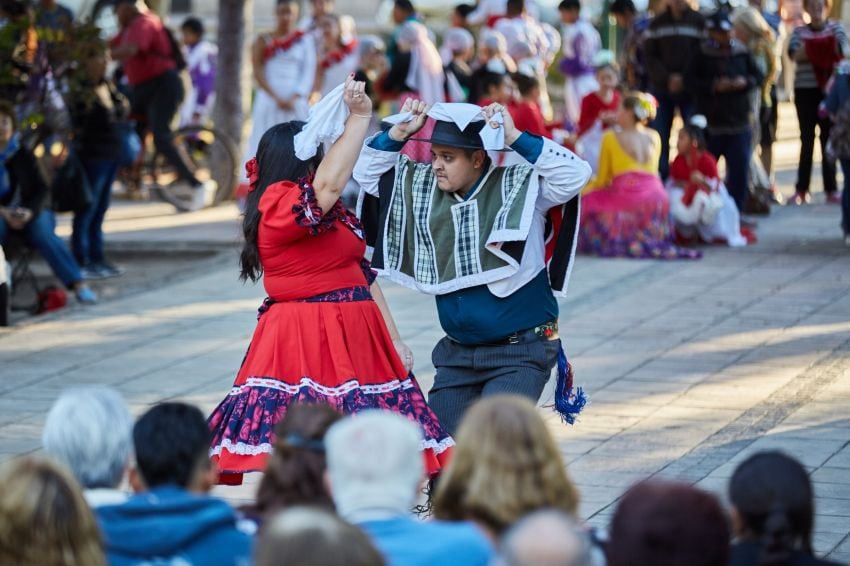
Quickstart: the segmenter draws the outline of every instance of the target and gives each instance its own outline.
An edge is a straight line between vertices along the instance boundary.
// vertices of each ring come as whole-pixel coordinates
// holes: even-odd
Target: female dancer
[[[428,471],[436,474],[453,442],[436,420],[410,370],[413,364],[412,354],[400,338],[382,294],[363,256],[366,247],[359,221],[340,204],[339,197],[351,174],[370,124],[372,102],[364,93],[365,83],[353,81],[353,74],[345,82],[344,101],[351,112],[342,135],[330,148],[324,160],[321,152],[306,162],[295,157],[294,140],[304,123],[290,122],[271,127],[261,139],[256,158],[247,164],[254,189],[248,195],[243,226],[245,241],[241,257],[241,278],[255,281],[262,277],[268,296],[260,310],[259,323],[232,390],[208,419],[213,435],[211,456],[218,461],[223,483],[239,483],[243,472],[263,470],[273,446],[272,430],[294,402],[322,402],[345,414],[376,407],[397,412],[422,425],[425,439],[423,449]]]
[[[618,129],[604,132],[601,144],[598,173],[596,179],[590,183],[582,200],[578,251],[608,257],[623,257],[667,259],[700,257],[699,252],[677,248],[673,243],[669,215],[669,200],[658,174],[658,163],[661,141],[659,135],[645,126],[655,115],[655,101],[649,95],[638,93],[625,96],[617,116]]]
[[[322,97],[342,83],[349,74],[356,71],[359,63],[358,42],[354,28],[354,22],[350,17],[333,14],[326,14],[319,19],[318,25],[321,33],[320,57],[316,74],[314,89],[314,95],[317,99]]]
[[[258,87],[252,114],[252,129],[247,147],[244,162],[255,155],[259,141],[267,129],[277,124],[293,120],[306,120],[309,111],[308,100],[314,81],[316,69],[316,50],[312,36],[307,32],[296,29],[299,5],[295,0],[277,0],[276,12],[277,28],[273,33],[259,36],[252,47],[253,74]]]

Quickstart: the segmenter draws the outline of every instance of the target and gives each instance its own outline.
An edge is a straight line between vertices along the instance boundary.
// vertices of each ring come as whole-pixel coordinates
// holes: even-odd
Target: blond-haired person
[[[470,408],[459,426],[453,457],[440,479],[434,499],[434,516],[445,521],[472,521],[494,539],[498,539],[513,524],[528,513],[547,508],[558,509],[575,518],[579,503],[579,493],[567,474],[560,452],[532,401],[517,395],[495,395],[482,399]]]
[[[72,475],[57,464],[45,458],[25,457],[13,460],[0,467],[0,526],[0,564],[23,566],[100,566],[106,564],[96,521]]]

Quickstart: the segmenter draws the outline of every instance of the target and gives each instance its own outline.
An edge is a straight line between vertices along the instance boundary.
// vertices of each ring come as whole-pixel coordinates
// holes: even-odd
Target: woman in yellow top
[[[681,249],[673,243],[669,212],[669,200],[658,174],[658,164],[661,142],[659,135],[645,126],[655,115],[655,103],[651,96],[639,92],[625,96],[617,116],[617,128],[604,133],[601,142],[598,173],[585,190],[581,206],[581,223],[578,247],[579,252],[609,257],[654,258],[661,259],[697,258],[701,255],[698,251]]]

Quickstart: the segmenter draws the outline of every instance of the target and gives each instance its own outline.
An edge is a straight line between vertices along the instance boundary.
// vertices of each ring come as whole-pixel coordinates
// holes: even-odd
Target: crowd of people
[[[275,445],[254,500],[235,508],[209,493],[218,475],[207,454],[211,435],[200,409],[180,402],[158,403],[134,421],[121,394],[102,385],[66,390],[48,412],[42,437],[45,456],[24,456],[0,465],[0,562],[44,566],[83,566],[149,564],[259,565],[306,564],[372,566],[392,565],[621,566],[640,564],[675,566],[833,565],[814,556],[812,549],[815,494],[804,466],[782,452],[756,452],[740,463],[728,481],[724,505],[718,496],[685,483],[655,479],[640,481],[621,494],[609,524],[590,527],[580,515],[580,494],[552,436],[534,404],[518,396],[499,395],[477,402],[462,420],[453,459],[431,491],[427,518],[423,518],[425,470],[419,452],[423,432],[406,419],[377,409],[346,418],[324,404],[295,404],[276,428]]]

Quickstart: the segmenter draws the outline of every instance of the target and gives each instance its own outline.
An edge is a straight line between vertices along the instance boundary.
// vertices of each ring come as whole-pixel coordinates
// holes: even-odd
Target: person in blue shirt
[[[491,544],[479,528],[468,522],[421,521],[411,515],[424,478],[424,463],[420,452],[424,439],[416,424],[397,414],[384,411],[369,410],[338,422],[330,428],[324,439],[328,466],[327,477],[337,512],[344,519],[365,531],[390,566],[486,566],[494,553]]]
[[[505,108],[497,103],[484,108],[462,103],[437,104],[432,110],[421,101],[410,101],[402,109],[409,119],[367,140],[353,176],[365,192],[379,198],[373,267],[397,283],[435,295],[440,322],[446,336],[435,346],[432,357],[437,373],[428,400],[444,427],[453,433],[467,407],[484,394],[517,393],[537,401],[557,361],[560,370],[555,409],[570,423],[583,404],[581,392],[572,390],[571,375],[558,338],[558,305],[554,293],[564,294],[574,250],[578,208],[577,196],[591,175],[590,165],[551,140],[518,131]],[[431,139],[431,164],[418,164],[399,154],[406,141],[414,138],[430,113],[436,120]],[[521,157],[522,164],[496,168],[484,148],[484,140],[504,133],[504,144]],[[553,230],[550,221],[560,225],[560,231]]]
[[[238,527],[236,513],[227,503],[206,494],[216,482],[218,474],[208,457],[210,434],[204,416],[198,408],[182,403],[162,403],[152,408],[139,419],[132,430],[137,464],[130,472],[130,482],[136,494],[123,504],[99,507],[96,512],[102,531],[109,564],[113,566],[144,564],[202,564],[206,566],[250,564],[252,537]]]

